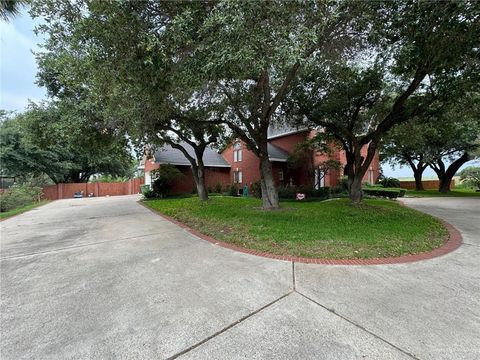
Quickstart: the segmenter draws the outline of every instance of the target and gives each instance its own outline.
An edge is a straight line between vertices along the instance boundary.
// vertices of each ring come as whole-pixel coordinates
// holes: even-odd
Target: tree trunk
[[[439,192],[444,193],[448,193],[450,190],[450,186],[451,178],[449,179],[445,176],[440,179],[439,180]]]
[[[362,180],[363,176],[356,174],[354,175],[349,175],[348,183],[349,187],[349,195],[350,201],[354,204],[358,204],[362,201],[363,197],[362,184]]]
[[[267,156],[261,156],[260,159],[261,188],[262,194],[262,201],[264,210],[274,210],[279,208],[279,204],[278,193],[275,185],[272,171],[272,167],[270,162]]]
[[[415,188],[416,191],[424,191],[423,183],[422,180],[422,176],[424,169],[416,169],[418,170],[414,170]]]
[[[198,196],[200,200],[204,201],[208,200],[208,192],[205,186],[205,172],[204,165],[202,164],[197,164],[199,165],[194,168],[193,166],[192,169],[193,177],[196,185],[197,191]]]
[[[433,168],[436,172],[439,179],[439,192],[444,193],[448,193],[450,190],[450,184],[453,177],[457,172],[461,166],[470,160],[470,156],[468,153],[464,153],[461,157],[456,160],[444,171],[437,171],[437,169]]]

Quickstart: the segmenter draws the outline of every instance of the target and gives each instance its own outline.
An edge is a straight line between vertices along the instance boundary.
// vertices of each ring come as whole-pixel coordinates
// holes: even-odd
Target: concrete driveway
[[[458,250],[445,256],[416,263],[368,266],[338,266],[299,264],[257,257],[222,248],[200,239],[137,204],[134,196],[57,201],[1,223],[1,359],[152,359],[167,358],[220,359],[480,359],[480,199],[408,199],[408,205],[446,219],[462,232],[464,243]]]

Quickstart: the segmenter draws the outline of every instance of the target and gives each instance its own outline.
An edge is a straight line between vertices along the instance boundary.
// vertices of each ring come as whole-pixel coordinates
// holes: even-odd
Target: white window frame
[[[233,147],[234,151],[233,152],[233,161],[236,162],[241,162],[243,157],[242,151],[241,144],[240,142],[236,142]]]
[[[323,174],[321,170],[322,169],[316,168],[315,171],[315,180],[314,178],[315,189],[317,189],[325,187],[325,180],[326,174]]]
[[[374,183],[374,171],[373,169],[369,169],[368,174],[368,181],[370,185],[373,185]]]
[[[234,183],[241,184],[239,183],[243,183],[243,175],[241,170],[238,170],[234,171]]]
[[[283,169],[279,169],[278,175],[279,177],[279,181],[284,181],[284,173]]]

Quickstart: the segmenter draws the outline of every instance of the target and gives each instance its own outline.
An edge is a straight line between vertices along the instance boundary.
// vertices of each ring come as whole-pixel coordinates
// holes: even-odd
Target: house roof
[[[267,131],[267,136],[269,140],[277,138],[302,132],[309,130],[307,127],[294,127],[287,125],[283,125],[278,124],[274,125],[270,125]]]
[[[156,163],[164,164],[167,163],[174,165],[183,165],[190,166],[191,164],[181,151],[177,149],[173,148],[169,145],[166,145],[156,151],[154,157]],[[230,164],[214,149],[210,147],[207,147],[203,155],[203,159],[205,166],[212,167],[230,167]],[[179,144],[187,150],[188,154],[195,158],[195,154],[193,148],[187,143],[183,142]]]
[[[267,144],[267,149],[270,161],[286,162],[288,160],[289,154],[289,153],[282,149],[270,143]]]

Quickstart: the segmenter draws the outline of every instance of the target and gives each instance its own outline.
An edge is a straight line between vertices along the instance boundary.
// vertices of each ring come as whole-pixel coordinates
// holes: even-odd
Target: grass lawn
[[[27,205],[10,210],[6,212],[0,212],[0,219],[5,219],[25,212],[33,209],[37,207],[45,204],[49,202],[50,201],[40,201],[40,202]]]
[[[408,190],[405,196],[412,197],[473,197],[480,196],[480,192],[476,192],[475,190],[458,188],[452,190],[446,194],[441,193],[437,190],[428,190],[422,191]]]
[[[357,207],[350,205],[347,199],[340,199],[318,202],[283,202],[281,210],[266,212],[260,209],[261,201],[257,198],[211,197],[208,202],[202,203],[196,198],[181,198],[144,201],[146,205],[178,220],[201,232],[217,239],[247,248],[283,255],[336,259],[357,258],[375,258],[425,252],[440,246],[449,234],[439,221],[430,216],[402,206],[396,202],[387,200],[365,200],[363,204]]]

